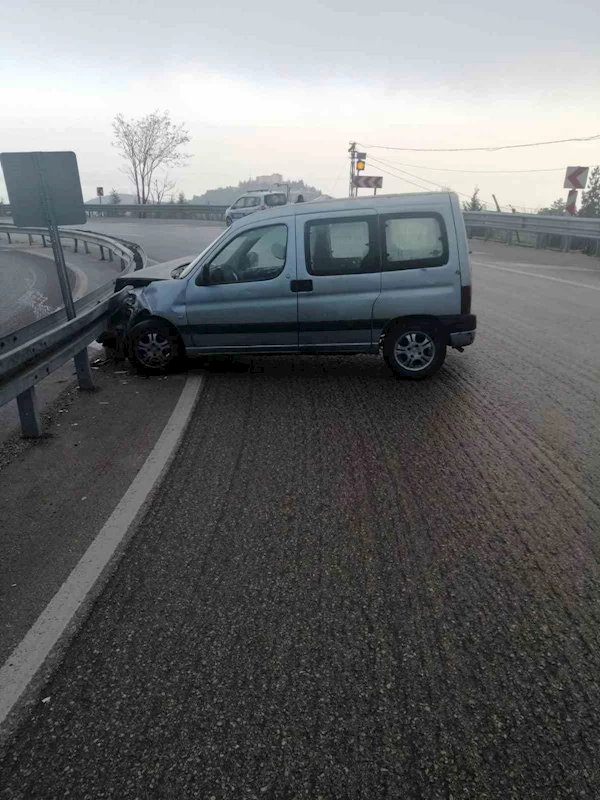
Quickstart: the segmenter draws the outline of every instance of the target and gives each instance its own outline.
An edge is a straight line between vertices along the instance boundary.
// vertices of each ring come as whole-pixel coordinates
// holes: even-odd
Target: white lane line
[[[0,725],[3,723],[67,628],[77,612],[81,609],[89,593],[145,506],[150,494],[159,486],[166,473],[186,429],[204,384],[203,376],[189,375],[180,397],[156,444],[138,474],[101,530],[66,580],[0,670]]]
[[[470,261],[474,265],[523,275],[530,276],[583,288],[596,290],[600,290],[600,285],[591,285],[554,277],[510,268],[474,261]]]

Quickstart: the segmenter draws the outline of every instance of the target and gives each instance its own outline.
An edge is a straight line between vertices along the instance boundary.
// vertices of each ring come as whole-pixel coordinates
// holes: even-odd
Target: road
[[[28,245],[26,236],[13,235],[13,245],[0,244],[0,335],[7,333],[30,324],[62,307],[63,302],[51,248],[43,248],[40,244]],[[116,276],[118,264],[102,261],[94,254],[72,253],[72,247],[64,244],[65,258],[74,298],[78,299]]]
[[[186,220],[155,220],[149,219],[132,221],[128,219],[94,219],[87,220],[86,230],[114,236],[142,244],[149,259],[155,262],[165,261],[189,255],[197,255],[221,233],[224,227],[224,223]]]
[[[590,259],[473,242],[474,308],[480,318],[477,342],[462,355],[451,353],[437,378],[417,384],[397,382],[377,358],[254,358],[212,368],[184,444],[139,533],[43,695],[11,745],[0,771],[0,798],[210,798],[466,800],[539,800],[598,797],[600,708],[600,500],[599,327],[600,273]]]

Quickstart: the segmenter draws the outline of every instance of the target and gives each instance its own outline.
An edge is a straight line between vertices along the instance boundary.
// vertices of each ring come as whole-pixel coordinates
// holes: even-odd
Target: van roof
[[[395,209],[404,205],[414,208],[416,206],[429,206],[448,207],[456,195],[452,192],[419,192],[417,193],[393,194],[321,200],[317,198],[314,200],[302,203],[291,203],[284,206],[275,207],[261,212],[261,219],[267,215],[280,217],[291,215],[298,215],[367,209],[373,209],[385,213],[386,207]],[[253,214],[243,218],[244,222],[257,221]]]

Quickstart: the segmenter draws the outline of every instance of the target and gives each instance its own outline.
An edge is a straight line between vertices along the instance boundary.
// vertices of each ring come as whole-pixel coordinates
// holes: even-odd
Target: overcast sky
[[[135,117],[156,109],[169,110],[175,122],[185,122],[192,137],[190,166],[172,173],[188,197],[212,187],[275,171],[316,184],[327,194],[347,194],[347,150],[350,139],[371,145],[421,148],[487,146],[600,134],[600,3],[596,0],[572,2],[521,0],[495,2],[382,0],[372,3],[343,0],[289,2],[285,0],[235,0],[206,7],[190,0],[155,3],[138,0],[24,0],[3,5],[0,27],[0,151],[71,149],[77,153],[86,200],[94,194],[96,185],[130,191],[111,142],[111,120],[118,111]],[[384,174],[384,191],[410,191],[415,187],[386,173],[402,169],[418,176],[405,179],[436,188],[422,179],[470,194],[477,183],[485,201],[495,192],[501,203],[534,208],[566,194],[562,187],[564,166],[600,164],[599,140],[491,153],[393,152],[367,147],[369,155],[387,161],[385,166],[368,161],[367,174]],[[521,174],[442,172],[431,168],[478,170],[554,169],[558,171]]]

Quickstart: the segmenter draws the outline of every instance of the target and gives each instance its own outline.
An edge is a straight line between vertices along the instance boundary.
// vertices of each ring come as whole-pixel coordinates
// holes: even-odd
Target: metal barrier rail
[[[106,260],[106,253],[108,253],[108,260],[113,262],[115,255],[120,258],[122,271],[128,270],[134,261],[133,269],[140,269],[142,264],[136,262],[135,254],[139,247],[110,236],[81,230],[65,228],[59,228],[60,239],[72,239],[74,244],[74,252],[78,252],[79,242],[83,244],[85,252],[89,254],[89,244],[99,246],[101,260]],[[6,234],[8,243],[12,243],[12,236],[21,234],[29,236],[29,244],[33,244],[33,236],[39,236],[44,247],[50,246],[50,238],[47,228],[18,228],[8,223],[0,223],[0,233]]]
[[[35,385],[71,358],[75,357],[75,363],[80,389],[92,389],[93,385],[87,357],[87,345],[101,334],[106,322],[128,289],[124,289],[117,294],[111,294],[85,310],[82,314],[30,340],[0,356],[0,406],[16,398],[18,405],[23,435],[27,437],[40,437],[42,432],[35,396]],[[85,364],[77,358],[83,351],[86,355]]]
[[[464,211],[463,215],[466,226],[471,227],[529,232],[535,234],[543,234],[592,239],[600,239],[600,218],[560,216],[495,212],[482,212]]]
[[[114,295],[115,276],[102,286],[75,302],[76,318],[68,320],[63,308],[27,326],[0,337],[0,406],[17,398],[23,436],[39,437],[42,432],[35,394],[35,385],[73,356],[80,389],[92,389],[93,385],[87,354],[87,347],[104,329],[106,321],[118,304],[124,291]],[[122,274],[144,267],[147,259],[142,248],[110,237],[85,231],[61,228],[60,237],[74,240],[75,251],[79,242],[83,242],[88,253],[90,244],[99,246],[102,259],[106,249],[112,262],[116,256],[121,260]],[[0,232],[6,232],[10,243],[12,234],[28,235],[31,244],[35,235],[50,240],[45,228],[21,228],[0,224]]]
[[[128,216],[150,218],[185,218],[189,219],[202,218],[223,220],[228,205],[192,204],[167,203],[142,205],[136,204],[116,204],[107,203],[102,204],[85,205],[84,209],[88,217],[102,217],[115,218]],[[0,205],[0,217],[10,217],[11,211],[10,205]]]
[[[90,217],[116,218],[120,217],[145,218],[201,219],[223,220],[228,205],[215,205],[183,204],[175,203],[138,205],[138,204],[109,204],[85,205],[85,213]]]

